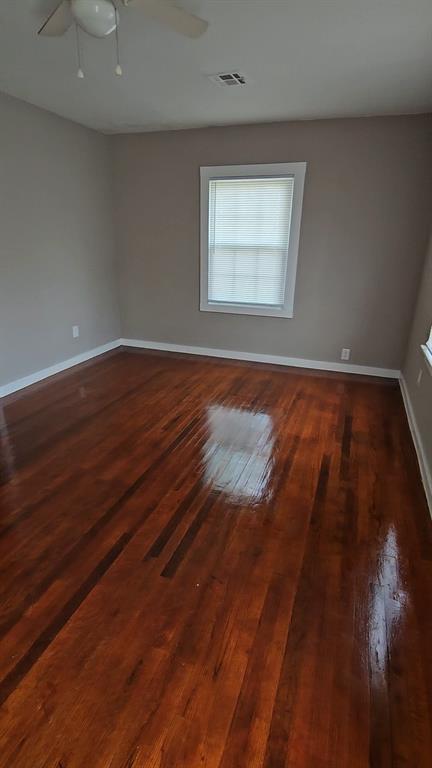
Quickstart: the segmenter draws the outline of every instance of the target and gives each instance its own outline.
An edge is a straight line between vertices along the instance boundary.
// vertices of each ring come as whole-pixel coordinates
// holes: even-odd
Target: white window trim
[[[421,345],[421,347],[429,367],[429,371],[432,376],[432,326],[429,337],[425,344]]]
[[[306,162],[286,163],[200,167],[201,189],[200,199],[201,215],[200,250],[201,254],[200,289],[200,311],[292,318],[293,316],[295,288],[300,234]],[[261,307],[251,304],[213,304],[208,301],[208,237],[209,215],[209,182],[214,179],[283,177],[294,176],[294,190],[286,275],[285,296],[284,306],[278,307]]]

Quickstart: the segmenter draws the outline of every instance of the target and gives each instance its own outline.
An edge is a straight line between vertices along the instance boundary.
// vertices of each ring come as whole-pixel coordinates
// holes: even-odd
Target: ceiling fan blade
[[[53,11],[38,32],[38,34],[46,36],[62,36],[67,30],[72,23],[72,18],[69,0],[63,0]]]
[[[148,16],[170,27],[181,34],[191,38],[197,38],[204,34],[208,27],[208,22],[194,15],[175,5],[169,0],[134,0],[133,4],[142,8]]]

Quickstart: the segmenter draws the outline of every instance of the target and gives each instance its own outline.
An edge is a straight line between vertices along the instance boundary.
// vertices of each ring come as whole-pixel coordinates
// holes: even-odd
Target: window
[[[428,339],[425,343],[420,346],[427,362],[430,373],[432,374],[432,327],[431,327]]]
[[[426,343],[421,345],[421,348],[423,352],[429,368],[430,373],[432,374],[432,327],[431,327],[428,339],[427,339]]]
[[[201,169],[201,310],[207,311],[288,317],[293,317],[294,294],[306,163],[210,167]]]

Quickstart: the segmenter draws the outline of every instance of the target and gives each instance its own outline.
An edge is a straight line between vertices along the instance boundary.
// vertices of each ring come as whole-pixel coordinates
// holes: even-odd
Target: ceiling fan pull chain
[[[75,23],[76,37],[77,62],[78,63],[77,76],[80,79],[84,79],[84,72],[82,68],[81,53],[80,47],[79,30],[78,24]]]
[[[115,74],[118,76],[122,76],[123,72],[120,62],[119,37],[119,15],[117,7],[115,7],[116,21],[115,33],[116,43],[116,48],[117,64],[115,70]]]

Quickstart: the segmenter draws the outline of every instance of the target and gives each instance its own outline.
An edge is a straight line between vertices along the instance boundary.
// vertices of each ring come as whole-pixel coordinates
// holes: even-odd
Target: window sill
[[[426,359],[428,369],[430,374],[432,375],[432,354],[426,345],[421,345],[421,348],[424,355]]]
[[[200,311],[221,313],[236,314],[248,316],[256,316],[286,318],[293,318],[293,311],[288,308],[282,308],[262,307],[250,305],[220,304],[213,304],[201,303],[200,307]]]

